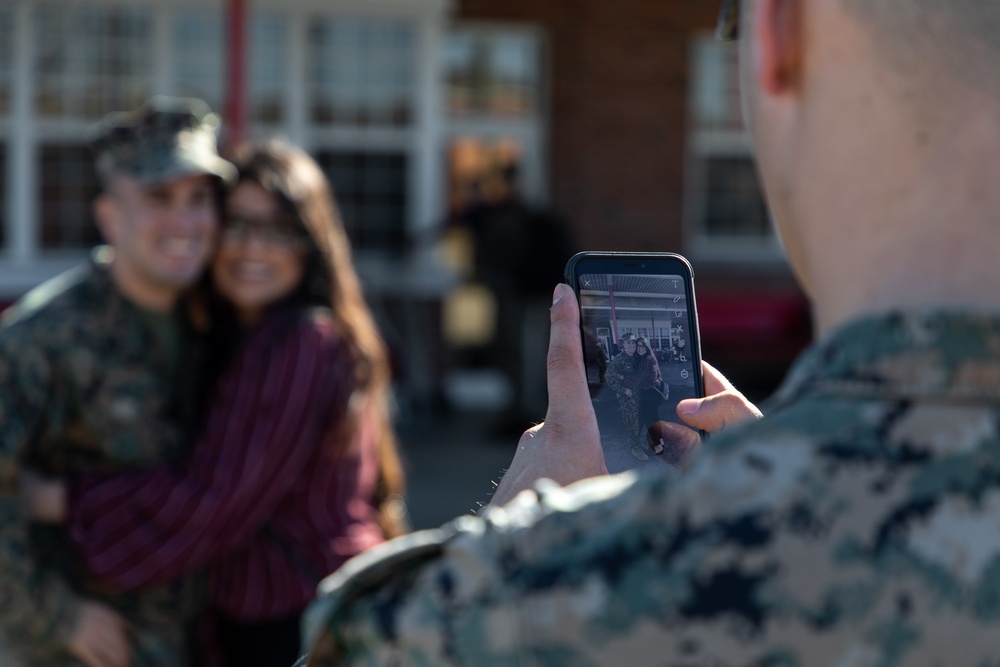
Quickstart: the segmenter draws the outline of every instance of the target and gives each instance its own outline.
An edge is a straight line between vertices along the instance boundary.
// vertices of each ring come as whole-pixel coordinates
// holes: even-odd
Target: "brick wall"
[[[458,18],[523,22],[541,26],[547,35],[550,60],[549,174],[552,203],[573,221],[579,247],[589,249],[636,250],[681,250],[681,221],[689,38],[694,32],[713,28],[719,0],[458,0]]]

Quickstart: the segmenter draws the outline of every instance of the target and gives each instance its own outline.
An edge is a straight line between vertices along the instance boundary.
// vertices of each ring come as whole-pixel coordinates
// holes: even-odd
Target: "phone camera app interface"
[[[607,468],[612,473],[644,466],[677,467],[699,440],[697,432],[682,424],[676,414],[676,406],[681,399],[697,397],[696,376],[697,353],[694,348],[686,282],[680,275],[642,275],[584,274],[578,277],[588,382],[601,434]]]

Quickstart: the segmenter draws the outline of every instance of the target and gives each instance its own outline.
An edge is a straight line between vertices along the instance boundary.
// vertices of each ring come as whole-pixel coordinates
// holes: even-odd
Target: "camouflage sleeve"
[[[65,581],[41,571],[32,555],[28,537],[28,524],[22,512],[18,492],[18,471],[29,440],[42,421],[42,414],[48,399],[51,376],[51,369],[45,357],[35,345],[11,345],[8,336],[0,344],[0,383],[5,389],[0,395],[0,519],[0,627],[6,644],[18,652],[27,655],[40,655],[63,647],[76,624],[77,601]]]
[[[526,491],[506,507],[489,509],[482,517],[463,517],[441,529],[410,534],[356,557],[320,585],[320,594],[304,618],[304,646],[311,647],[310,667],[347,665],[424,664],[446,665],[525,664],[525,656],[560,650],[558,646],[533,646],[531,626],[540,617],[524,610],[552,578],[544,572],[560,565],[561,551],[529,553],[538,534],[559,535],[558,526],[546,520],[565,514],[568,494],[549,480],[541,480],[533,491]],[[571,505],[599,500],[621,488],[627,477],[602,478],[598,484],[574,484]],[[570,586],[547,601],[556,616],[561,605],[576,603]],[[580,629],[578,625],[566,627],[567,638]],[[523,559],[534,561],[527,568]]]
[[[623,393],[625,390],[623,367],[623,356],[620,354],[611,360],[607,368],[605,376],[605,381],[607,386],[617,393]]]

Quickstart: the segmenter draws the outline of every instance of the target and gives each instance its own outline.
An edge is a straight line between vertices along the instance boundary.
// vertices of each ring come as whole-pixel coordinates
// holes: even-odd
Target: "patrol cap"
[[[108,113],[91,131],[91,146],[95,153],[98,172],[103,176],[117,171],[128,174],[148,186],[186,175],[207,174],[215,176],[227,183],[233,183],[238,173],[234,165],[220,157],[217,147],[217,137],[222,120],[200,99],[156,96],[134,111]]]

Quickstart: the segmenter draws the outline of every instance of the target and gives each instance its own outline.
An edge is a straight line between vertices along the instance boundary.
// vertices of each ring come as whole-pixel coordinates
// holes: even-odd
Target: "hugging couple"
[[[94,202],[95,219],[108,246],[95,253],[93,263],[39,286],[5,314],[0,336],[0,371],[7,389],[0,397],[0,470],[0,629],[0,664],[11,665],[80,666],[291,665],[301,653],[299,619],[321,579],[351,556],[405,530],[401,469],[389,415],[390,374],[387,351],[364,300],[346,236],[324,174],[306,153],[278,139],[244,144],[223,159],[215,148],[220,119],[199,100],[155,98],[136,111],[107,116],[96,129],[93,143],[102,191]]]

